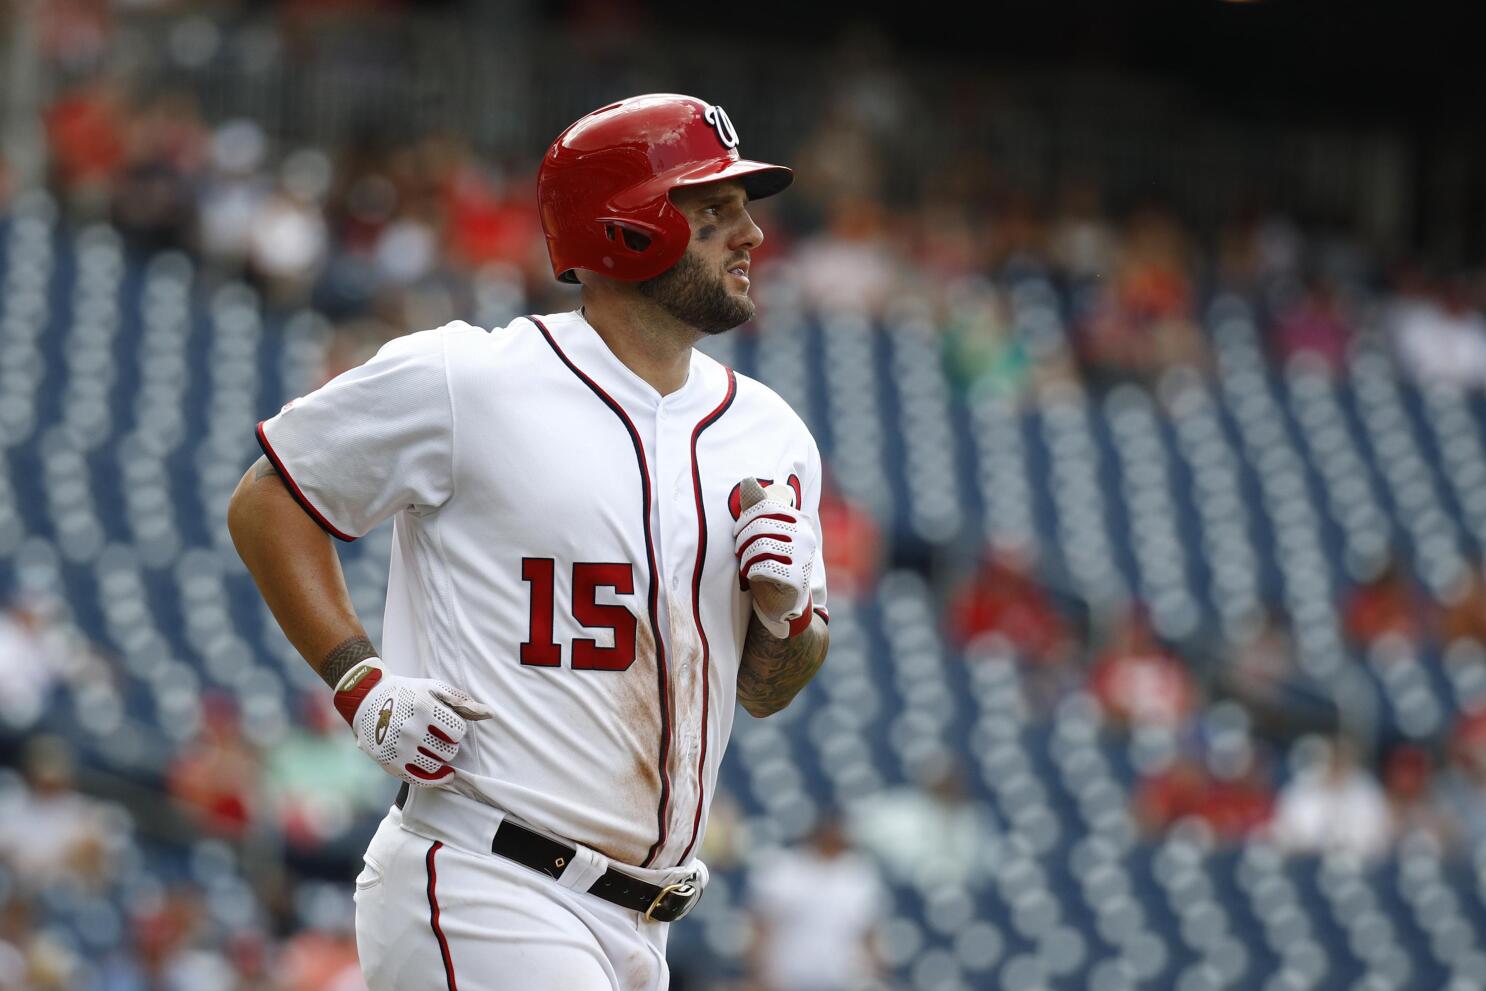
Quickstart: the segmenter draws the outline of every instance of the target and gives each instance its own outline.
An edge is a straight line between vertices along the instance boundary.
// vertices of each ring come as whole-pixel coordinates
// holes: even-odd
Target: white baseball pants
[[[511,988],[550,991],[665,991],[670,981],[664,954],[669,924],[645,921],[641,916],[497,855],[413,831],[395,806],[382,821],[366,852],[363,871],[356,880],[356,934],[361,966],[370,991],[494,991]]]

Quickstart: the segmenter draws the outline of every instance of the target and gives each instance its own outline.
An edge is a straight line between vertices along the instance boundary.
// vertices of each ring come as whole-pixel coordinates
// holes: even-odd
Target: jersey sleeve
[[[344,372],[316,390],[285,405],[277,415],[258,424],[257,437],[261,447],[301,506],[323,529],[341,540],[355,540],[403,509],[420,515],[438,508],[453,494],[453,414],[446,359],[446,340],[443,328],[411,334],[386,343],[367,363]]]

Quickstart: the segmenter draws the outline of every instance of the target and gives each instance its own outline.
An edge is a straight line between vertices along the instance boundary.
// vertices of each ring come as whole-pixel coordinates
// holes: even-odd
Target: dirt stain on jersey
[[[669,828],[678,845],[668,843],[667,850],[672,859],[688,844],[694,826],[700,794],[698,768],[703,744],[704,708],[704,684],[707,674],[701,635],[688,593],[685,598],[667,596],[672,659],[672,749],[670,765],[673,786]]]
[[[633,825],[633,831],[623,840],[594,848],[617,862],[638,865],[643,862],[658,834],[657,814],[661,796],[661,767],[660,763],[661,713],[655,639],[648,615],[640,615],[636,627],[636,657],[631,667],[617,676],[614,688],[614,706],[622,737],[628,741],[628,773],[610,784],[614,804]]]
[[[670,643],[675,660],[672,666],[673,721],[673,774],[685,776],[688,782],[681,791],[693,801],[695,796],[695,763],[699,747],[702,718],[703,680],[706,676],[701,638],[689,603],[668,596],[670,623]]]
[[[648,991],[654,984],[653,964],[650,958],[642,952],[638,951],[629,955],[623,968],[626,975],[622,985],[625,991]]]

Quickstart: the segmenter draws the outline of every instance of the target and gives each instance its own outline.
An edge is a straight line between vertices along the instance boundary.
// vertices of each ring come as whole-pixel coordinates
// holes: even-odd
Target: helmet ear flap
[[[652,236],[642,231],[634,229],[630,224],[614,221],[610,221],[604,225],[605,235],[609,241],[621,245],[636,254],[640,254],[649,248],[653,240]]]
[[[664,247],[666,240],[666,232],[658,226],[632,218],[613,216],[603,216],[597,221],[605,239],[612,248],[636,258],[644,257],[652,248]]]

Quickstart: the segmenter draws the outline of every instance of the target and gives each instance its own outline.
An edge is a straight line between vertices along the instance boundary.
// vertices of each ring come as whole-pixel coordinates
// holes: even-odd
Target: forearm
[[[326,683],[333,687],[352,665],[376,653],[352,605],[332,539],[299,507],[266,457],[261,459],[243,476],[228,506],[228,526],[235,546],[269,608],[288,639]]]
[[[828,627],[818,614],[814,616],[809,628],[795,637],[780,639],[768,633],[756,615],[751,617],[745,640],[737,682],[737,694],[740,702],[751,715],[761,718],[783,709],[815,675],[825,659],[829,645]]]

